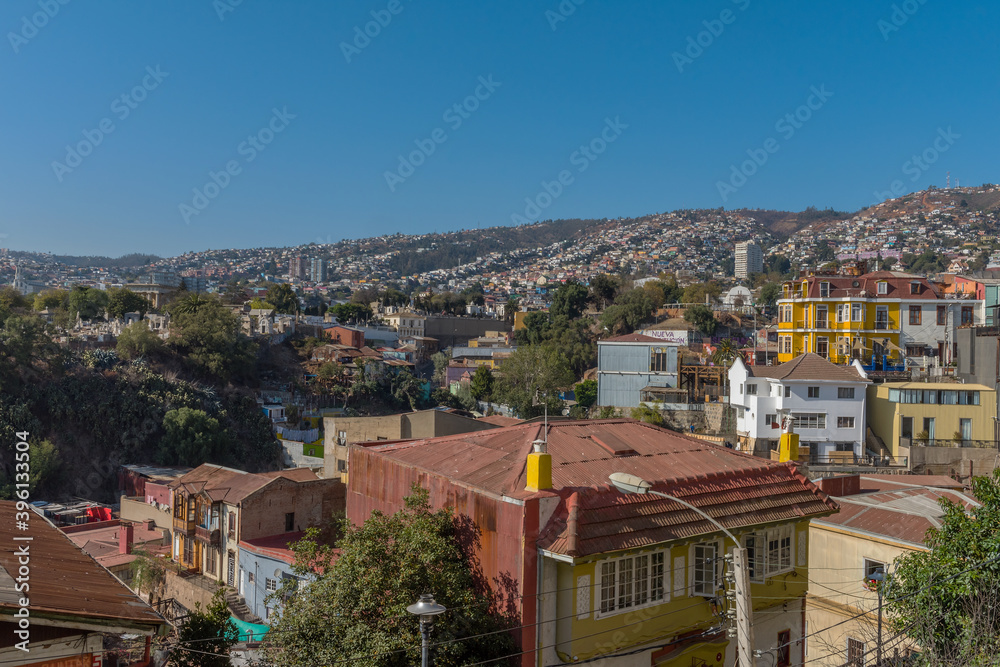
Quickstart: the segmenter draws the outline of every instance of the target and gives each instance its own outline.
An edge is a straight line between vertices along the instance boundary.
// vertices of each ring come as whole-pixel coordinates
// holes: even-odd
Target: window
[[[909,325],[921,325],[921,306],[909,306]]]
[[[781,336],[779,339],[780,346],[779,352],[783,354],[792,354],[792,336]]]
[[[820,282],[820,297],[826,298],[830,296],[830,282]]]
[[[841,416],[837,416],[837,428],[849,428],[853,429],[855,426],[855,417],[851,416],[849,417]]]
[[[791,633],[789,629],[778,632],[775,667],[790,667],[791,663],[790,659],[791,639]]]
[[[811,386],[807,388],[807,394],[808,398],[819,398],[819,394],[820,388],[817,386]]]
[[[746,385],[746,395],[757,395],[757,385],[754,383],[750,383]]]
[[[285,532],[290,532],[294,530],[294,512],[292,513],[285,513]]]
[[[862,304],[858,303],[853,303],[855,304],[851,304],[851,322],[859,322],[863,321],[862,310]]]
[[[913,280],[910,284],[910,294],[919,294],[921,290],[921,283]]]
[[[763,583],[765,579],[765,570],[764,559],[766,551],[766,540],[765,536],[757,534],[750,534],[744,537],[744,546],[747,551],[747,565],[751,582],[759,583]]]
[[[669,600],[669,575],[665,569],[666,552],[659,551],[605,561],[600,564],[600,610],[597,616],[606,615],[653,604],[657,604]]]
[[[838,399],[855,399],[855,387],[838,387]]]
[[[969,325],[973,324],[973,306],[962,306],[961,311],[961,325]]]
[[[235,538],[236,530],[236,515],[232,510],[228,510],[228,537]]]
[[[277,590],[277,580],[266,576],[265,583],[265,589],[269,592],[273,592]]]
[[[205,566],[206,571],[210,573],[216,573],[217,557],[216,549],[210,547],[206,549]]]
[[[343,459],[337,459],[337,471],[342,473],[347,471],[347,461]]]
[[[692,547],[694,552],[693,565],[694,569],[693,573],[694,577],[692,591],[694,595],[714,597],[717,592],[716,574],[717,570],[716,544],[697,544]]]
[[[884,295],[888,293],[888,283],[884,281],[879,281],[877,284],[877,294]]]
[[[784,389],[784,397],[786,398],[790,397],[791,393],[791,389],[790,386],[785,386]]]
[[[744,537],[744,545],[747,550],[748,569],[751,581],[761,584],[766,578],[788,572],[793,569],[792,555],[793,551],[794,526],[787,525],[750,534]]]
[[[193,541],[190,539],[183,539],[184,544],[183,551],[183,562],[186,564],[192,564],[193,558]]]
[[[828,308],[825,306],[818,306],[816,310],[816,322],[815,326],[818,328],[828,328]]]
[[[937,319],[937,325],[947,325],[947,307],[940,305],[936,307]]]
[[[796,429],[826,429],[826,413],[793,413],[793,427]]]
[[[874,574],[881,573],[884,575],[885,571],[885,563],[880,561],[865,558],[863,562],[864,564],[864,580],[867,581],[871,579]]]
[[[668,372],[668,352],[666,348],[657,347],[655,348],[651,348],[650,369],[651,372]]]
[[[248,583],[254,583],[255,578],[254,577],[254,573],[249,571],[248,572]]]
[[[865,667],[865,643],[859,640],[849,637],[847,640],[847,662],[845,667]]]
[[[770,426],[774,423],[778,423],[777,416],[776,414],[765,414],[765,425]]]
[[[838,323],[849,321],[849,305],[845,304],[838,304],[836,307],[836,319]]]

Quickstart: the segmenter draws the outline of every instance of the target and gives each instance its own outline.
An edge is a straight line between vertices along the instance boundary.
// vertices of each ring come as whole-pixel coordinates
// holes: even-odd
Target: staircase
[[[232,615],[245,622],[257,624],[262,624],[263,620],[254,615],[250,609],[233,588],[225,587],[225,599]]]

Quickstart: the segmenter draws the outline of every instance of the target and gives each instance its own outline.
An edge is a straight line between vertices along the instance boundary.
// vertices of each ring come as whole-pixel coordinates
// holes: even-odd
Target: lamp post
[[[882,620],[883,598],[883,587],[881,585],[885,578],[883,571],[877,571],[868,576],[869,581],[873,581],[878,595],[877,630],[876,661],[875,666],[881,667],[882,663]]]
[[[430,633],[434,621],[434,617],[446,611],[445,607],[436,603],[432,595],[428,593],[421,595],[416,603],[407,607],[406,611],[419,617],[422,646],[422,667],[429,667],[429,661]]]
[[[750,593],[747,549],[740,546],[740,541],[722,524],[702,510],[687,502],[671,495],[653,490],[651,483],[635,475],[624,473],[612,473],[609,478],[613,485],[624,494],[654,495],[668,499],[696,512],[710,522],[734,542],[733,556],[736,590],[736,624],[739,667],[755,667],[755,658],[757,654],[754,648],[754,641],[752,627],[752,603]]]

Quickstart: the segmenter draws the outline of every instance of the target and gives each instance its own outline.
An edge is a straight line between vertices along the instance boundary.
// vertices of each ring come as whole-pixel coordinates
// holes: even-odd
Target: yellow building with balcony
[[[920,276],[892,271],[879,271],[856,276],[824,274],[806,276],[784,283],[782,297],[778,301],[778,361],[783,363],[809,351],[838,364],[846,364],[857,358],[879,370],[901,370],[905,356],[937,356],[942,364],[957,360],[956,327],[982,322],[982,300],[946,298],[937,285]]]

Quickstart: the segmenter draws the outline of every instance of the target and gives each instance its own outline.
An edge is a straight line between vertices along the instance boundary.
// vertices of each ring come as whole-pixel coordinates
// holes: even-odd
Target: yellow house
[[[913,445],[944,446],[983,446],[995,447],[996,440],[994,419],[997,415],[996,390],[985,385],[948,382],[929,383],[917,382],[898,382],[873,385],[868,388],[868,424],[873,431],[897,457],[901,447],[907,448]]]
[[[946,299],[937,285],[920,276],[890,271],[880,271],[857,275],[812,274],[783,284],[782,298],[778,300],[778,361],[784,363],[803,353],[811,352],[843,365],[856,358],[867,364],[876,364],[874,370],[899,370],[905,356],[938,356],[942,363],[954,361],[959,351],[954,344],[956,327],[975,323],[983,318],[982,301]]]
[[[433,506],[446,506],[475,525],[478,538],[476,558],[483,579],[515,593],[519,663],[522,667],[591,662],[602,666],[729,667],[735,662],[736,643],[729,634],[733,567],[730,555],[735,544],[726,538],[722,525],[747,549],[756,648],[772,656],[772,664],[801,664],[803,655],[809,521],[835,513],[837,506],[789,464],[776,463],[631,419],[523,424],[455,436],[387,443],[372,442],[351,448],[349,494],[358,501],[347,512],[356,524],[367,515],[361,508],[395,509],[413,482],[428,488]],[[618,472],[641,476],[656,489],[697,507],[698,512],[668,497],[623,494],[611,485],[608,475]]]

